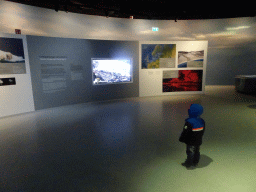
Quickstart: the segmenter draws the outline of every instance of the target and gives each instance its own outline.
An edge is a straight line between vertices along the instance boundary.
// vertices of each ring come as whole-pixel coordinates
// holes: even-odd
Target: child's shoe
[[[197,164],[189,164],[185,162],[181,164],[183,165],[181,166],[184,166],[188,168],[191,167],[197,167],[199,165]]]

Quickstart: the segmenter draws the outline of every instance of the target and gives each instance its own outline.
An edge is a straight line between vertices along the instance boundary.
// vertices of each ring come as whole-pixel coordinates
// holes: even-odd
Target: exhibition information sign
[[[41,71],[42,85],[44,93],[52,93],[66,90],[67,86],[67,82],[66,84],[67,78],[66,67],[65,63],[67,59],[66,57],[56,56],[42,56],[40,57]]]

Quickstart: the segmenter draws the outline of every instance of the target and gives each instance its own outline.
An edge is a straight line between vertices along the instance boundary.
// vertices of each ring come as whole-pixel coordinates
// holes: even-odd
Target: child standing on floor
[[[187,148],[186,147],[187,159],[182,165],[186,167],[194,167],[198,165],[200,158],[200,146],[202,143],[202,138],[204,134],[205,128],[205,122],[200,116],[203,112],[203,108],[201,105],[197,104],[192,104],[189,109],[188,112],[189,116],[190,117],[185,120],[185,124],[183,128],[183,131],[180,136],[179,141],[185,143]]]

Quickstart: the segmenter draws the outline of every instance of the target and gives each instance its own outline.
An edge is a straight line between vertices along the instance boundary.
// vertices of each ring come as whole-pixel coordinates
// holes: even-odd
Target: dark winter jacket
[[[203,112],[203,108],[201,105],[197,104],[192,104],[190,107],[189,111],[188,109],[189,115],[189,119],[188,117],[185,121],[185,124],[183,128],[183,131],[180,136],[179,141],[184,143],[188,145],[200,146],[202,143],[202,138],[204,134],[205,128],[205,122],[200,116]]]

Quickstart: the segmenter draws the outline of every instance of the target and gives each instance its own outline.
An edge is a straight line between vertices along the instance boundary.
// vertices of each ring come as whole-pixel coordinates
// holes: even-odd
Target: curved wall
[[[153,41],[208,40],[208,57],[206,85],[234,85],[234,76],[240,74],[249,75],[256,74],[255,62],[256,58],[255,54],[256,48],[256,17],[226,19],[204,20],[169,21],[125,19],[115,18],[107,18],[99,16],[93,16],[77,14],[51,10],[24,5],[11,2],[0,1],[0,16],[1,20],[0,31],[6,33],[14,33],[15,28],[21,29],[23,35],[29,35],[55,37],[60,37],[84,39],[119,40],[144,41]],[[153,32],[151,27],[159,27],[159,32]]]

